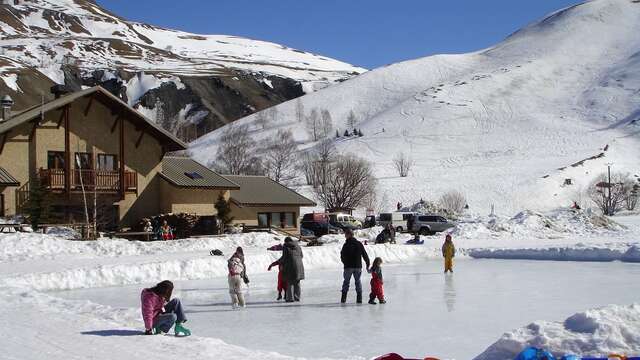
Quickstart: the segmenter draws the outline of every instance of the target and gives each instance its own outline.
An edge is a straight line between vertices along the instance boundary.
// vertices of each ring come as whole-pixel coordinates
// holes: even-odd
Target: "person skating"
[[[370,261],[367,253],[362,243],[354,238],[352,230],[346,228],[344,232],[346,240],[341,251],[341,260],[344,266],[343,275],[343,279],[341,303],[345,303],[347,298],[351,277],[353,277],[355,283],[357,298],[356,303],[362,303],[362,286],[361,282],[362,264],[362,258],[365,262],[367,271],[369,271]]]
[[[299,244],[290,237],[286,237],[281,258],[277,260],[269,266],[268,270],[270,270],[273,266],[280,265],[282,266],[282,278],[286,284],[285,291],[285,301],[288,302],[300,301],[301,297],[301,292],[300,281],[305,278],[303,259],[303,254]]]
[[[444,272],[447,273],[448,271],[453,272],[453,259],[455,256],[455,252],[456,252],[454,244],[453,244],[451,235],[447,233],[444,243],[442,247],[442,253],[445,260]]]
[[[245,307],[245,301],[242,286],[243,283],[248,285],[249,280],[246,274],[246,267],[244,261],[244,255],[242,247],[238,247],[235,252],[228,261],[228,277],[229,291],[233,308],[241,307]]]
[[[148,335],[166,333],[173,327],[176,336],[182,335],[187,336],[191,335],[190,331],[181,324],[187,321],[181,302],[178,298],[171,299],[173,288],[173,283],[167,279],[150,288],[143,289],[141,293],[141,311],[145,327],[145,334]]]
[[[371,292],[369,296],[369,304],[376,305],[375,299],[377,298],[380,304],[385,304],[386,302],[384,297],[383,282],[383,277],[381,268],[382,260],[380,257],[376,257],[373,262],[370,270],[372,277],[370,282],[371,288]]]

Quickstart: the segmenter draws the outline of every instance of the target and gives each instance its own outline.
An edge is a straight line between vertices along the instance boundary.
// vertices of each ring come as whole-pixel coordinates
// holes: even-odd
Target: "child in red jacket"
[[[383,277],[381,268],[382,260],[380,257],[376,257],[374,260],[370,270],[372,277],[370,282],[371,286],[371,292],[369,298],[370,298],[368,303],[374,305],[376,304],[375,299],[378,298],[380,304],[385,304],[383,285]]]
[[[277,261],[269,265],[268,270],[270,271],[272,267],[277,265],[278,267],[277,288],[278,293],[277,300],[282,300],[283,297],[282,292],[286,291],[287,284],[283,277],[283,265],[282,265]]]

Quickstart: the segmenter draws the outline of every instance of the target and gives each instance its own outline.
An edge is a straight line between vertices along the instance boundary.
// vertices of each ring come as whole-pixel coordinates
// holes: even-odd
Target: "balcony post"
[[[65,142],[65,167],[64,171],[65,191],[67,199],[70,199],[72,174],[71,173],[71,161],[70,136],[70,131],[69,106],[65,106],[64,111]]]
[[[124,200],[125,196],[125,165],[124,167],[125,161],[125,155],[124,132],[124,119],[121,115],[120,119],[119,132],[119,144],[120,148],[119,161],[120,161],[119,166],[119,188],[121,200]]]

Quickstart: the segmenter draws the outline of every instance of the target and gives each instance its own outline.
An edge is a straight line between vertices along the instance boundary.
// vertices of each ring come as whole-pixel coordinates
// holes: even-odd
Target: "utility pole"
[[[611,180],[611,167],[612,163],[607,163],[608,171],[608,181],[607,185],[608,191],[608,195],[607,202],[606,211],[609,216],[613,215],[611,207],[612,207],[611,188],[612,187]]]

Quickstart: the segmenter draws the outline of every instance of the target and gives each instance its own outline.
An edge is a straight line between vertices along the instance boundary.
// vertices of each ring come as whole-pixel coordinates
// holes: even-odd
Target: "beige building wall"
[[[161,183],[161,202],[160,207],[162,213],[181,213],[196,214],[202,216],[209,216],[216,215],[217,211],[214,205],[220,193],[223,193],[224,198],[228,200],[229,194],[229,190],[222,190],[195,188],[184,188],[175,186],[162,178]]]
[[[287,212],[293,212],[294,214],[295,228],[291,228],[291,230],[297,230],[299,227],[300,206],[239,206],[231,201],[231,215],[234,217],[233,224],[244,224],[250,226],[258,226],[258,213]]]
[[[124,153],[125,170],[137,173],[138,188],[136,192],[127,192],[124,200],[118,202],[121,225],[129,226],[142,217],[160,213],[160,180],[157,174],[161,169],[161,159],[164,153],[161,145],[157,139],[145,133],[138,148],[135,144],[141,132],[132,123],[125,119],[124,124],[125,155]],[[65,133],[64,120],[58,126],[62,113],[61,109],[46,113],[32,140],[28,139],[32,128],[32,124],[26,124],[11,131],[0,158],[0,165],[6,169],[24,185],[29,181],[29,174],[34,174],[41,168],[47,169],[48,151],[65,151]],[[118,126],[111,132],[116,117],[109,108],[96,99],[92,103],[86,116],[85,112],[89,103],[89,98],[81,98],[70,104],[69,122],[72,169],[76,168],[74,157],[76,152],[86,152],[94,154],[93,164],[95,168],[96,153],[114,154],[120,162],[119,131]],[[7,188],[2,192],[5,196],[7,214],[15,215],[15,188]]]

